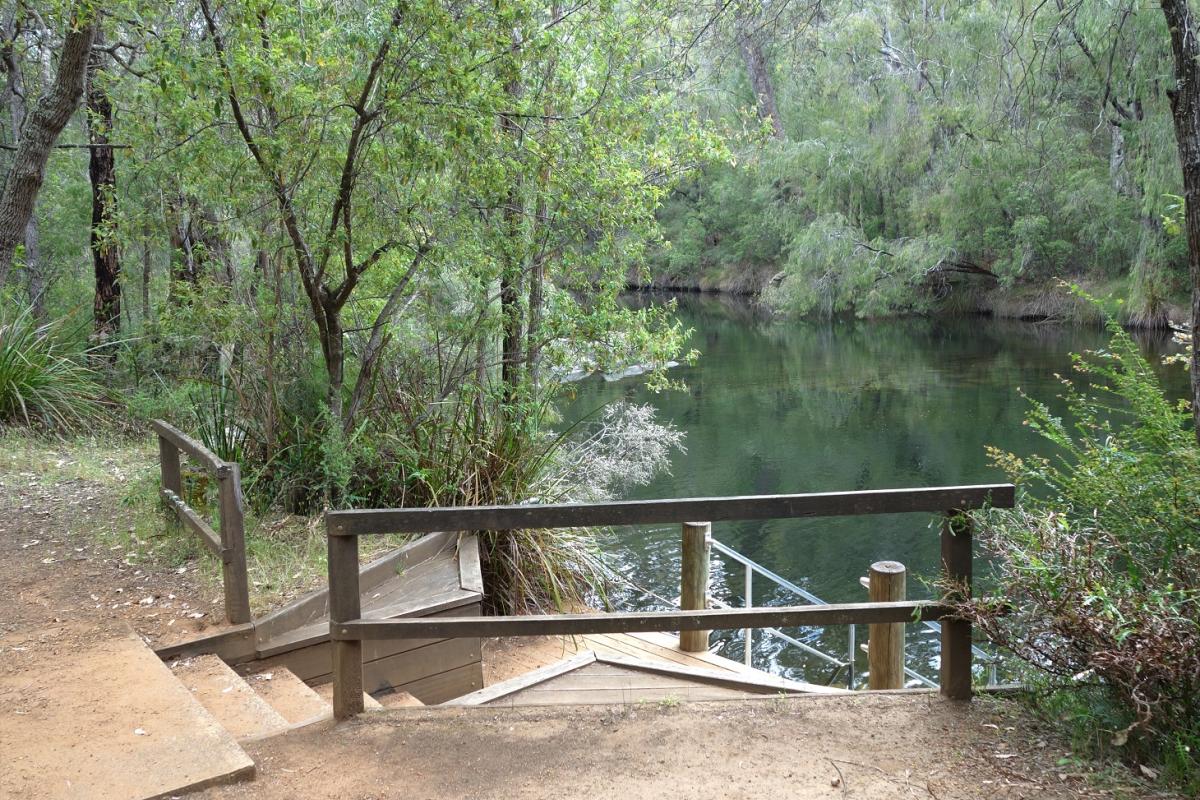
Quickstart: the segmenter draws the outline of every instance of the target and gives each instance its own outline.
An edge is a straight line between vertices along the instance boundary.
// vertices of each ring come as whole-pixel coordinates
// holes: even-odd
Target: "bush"
[[[993,451],[995,461],[1028,490],[1019,509],[989,514],[981,527],[983,543],[994,559],[999,601],[977,601],[967,611],[991,639],[1018,656],[1055,687],[1057,706],[1077,709],[1064,716],[1084,725],[1083,738],[1122,749],[1127,758],[1159,763],[1190,790],[1200,789],[1200,450],[1189,427],[1187,406],[1169,402],[1132,338],[1114,325],[1109,349],[1074,357],[1075,370],[1087,379],[1083,390],[1065,381],[1064,395],[1073,424],[1069,425],[1035,401],[1026,421],[1054,447],[1054,455],[1025,458]]]
[[[62,319],[39,326],[27,308],[8,321],[0,319],[0,426],[21,425],[59,432],[82,428],[99,417],[101,412],[100,392],[92,371],[80,357],[73,357],[62,342],[64,336]]]

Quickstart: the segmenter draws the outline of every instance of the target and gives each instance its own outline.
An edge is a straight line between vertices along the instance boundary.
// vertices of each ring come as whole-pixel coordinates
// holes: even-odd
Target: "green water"
[[[999,482],[1005,477],[990,464],[984,448],[991,445],[1021,454],[1045,448],[1022,422],[1027,405],[1019,390],[1061,409],[1059,375],[1070,374],[1069,353],[1102,347],[1107,337],[1096,329],[981,318],[813,322],[777,321],[760,314],[746,301],[690,295],[677,296],[679,318],[695,331],[690,344],[703,354],[696,365],[678,367],[670,374],[687,388],[654,395],[637,377],[609,383],[596,376],[574,385],[576,396],[564,411],[571,420],[619,397],[656,406],[659,417],[686,432],[686,452],[674,455],[670,473],[630,493],[627,499],[854,490]],[[935,519],[927,515],[715,523],[713,537],[830,602],[865,601],[858,579],[873,561],[891,559],[908,565],[910,598],[929,595],[920,578],[934,575],[939,545]],[[631,583],[616,598],[623,608],[664,608],[661,599],[678,596],[679,536],[678,526],[619,530],[609,546]],[[754,665],[796,678],[825,683],[832,668],[770,638],[758,636],[753,649]],[[711,593],[734,606],[744,605],[744,569],[714,554]],[[936,635],[918,626],[909,626],[909,666],[936,678]],[[787,631],[825,651],[844,656],[848,648],[846,627]],[[754,605],[783,605],[797,600],[758,576],[753,589]],[[1185,396],[1188,376],[1179,366],[1160,370],[1169,393]],[[744,644],[741,632],[719,634],[723,655],[741,660]],[[1143,341],[1147,354],[1159,355],[1172,346],[1161,338]],[[856,671],[866,670],[865,655],[859,654]]]

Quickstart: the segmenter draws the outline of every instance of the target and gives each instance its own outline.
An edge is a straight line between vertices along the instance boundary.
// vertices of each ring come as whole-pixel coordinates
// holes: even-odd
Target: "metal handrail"
[[[747,557],[714,538],[709,538],[709,544],[718,552],[743,565],[746,569],[746,606],[751,607],[752,574],[756,572],[787,591],[791,592],[816,605],[829,605],[827,601]],[[849,644],[847,661],[842,661],[774,628],[764,628],[762,631],[840,668],[848,668],[847,687],[853,689],[855,654],[855,626],[851,625],[849,629]],[[973,654],[989,667],[989,685],[997,685],[997,657],[972,644]],[[906,665],[903,670],[907,676],[930,688],[939,688],[937,683]],[[746,646],[746,660],[748,666],[752,649],[751,632],[747,629]],[[940,634],[941,628],[939,623],[931,621],[922,621],[928,629]],[[713,599],[712,604],[718,607],[730,608],[728,604]]]

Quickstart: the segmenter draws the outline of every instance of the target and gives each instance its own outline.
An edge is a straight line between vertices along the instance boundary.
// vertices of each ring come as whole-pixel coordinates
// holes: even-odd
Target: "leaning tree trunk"
[[[90,242],[95,278],[94,309],[94,337],[99,342],[110,340],[119,332],[121,315],[121,293],[119,256],[112,229],[115,224],[115,163],[114,152],[108,138],[113,122],[112,104],[105,89],[97,81],[103,77],[104,51],[94,50],[88,68],[87,119],[89,142],[89,172],[92,207]]]
[[[6,14],[3,23],[3,43],[0,47],[0,58],[6,77],[4,91],[9,109],[13,146],[19,140],[27,111],[26,106],[27,96],[20,65],[15,52],[15,41],[18,31],[15,7]],[[45,321],[45,276],[39,250],[39,234],[36,214],[31,213],[25,227],[24,238],[24,268],[30,306],[35,319],[40,323]]]
[[[46,92],[33,107],[24,123],[0,197],[0,288],[4,287],[11,269],[16,248],[24,238],[28,221],[32,215],[36,198],[44,180],[46,164],[55,141],[74,113],[83,94],[85,78],[96,25],[93,20],[66,34],[54,80]]]
[[[1193,420],[1196,438],[1200,444],[1200,62],[1200,26],[1187,0],[1161,0],[1161,6],[1170,30],[1176,80],[1174,88],[1168,91],[1176,135],[1178,152],[1182,169],[1185,199],[1185,230],[1187,238],[1190,280],[1192,289],[1191,344],[1191,376]]]

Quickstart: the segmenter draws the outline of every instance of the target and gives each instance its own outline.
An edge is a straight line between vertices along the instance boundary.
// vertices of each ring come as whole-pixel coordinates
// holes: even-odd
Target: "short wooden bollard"
[[[868,658],[869,662],[868,689],[898,689],[904,687],[905,639],[905,624],[901,623],[869,624]],[[903,564],[893,561],[879,561],[870,566],[868,586],[870,602],[902,601],[906,599],[906,570]]]
[[[685,522],[682,526],[682,556],[680,610],[705,610],[708,602],[707,592],[710,569],[710,550],[711,524],[707,522]],[[681,631],[679,639],[680,649],[686,652],[703,652],[709,649],[710,631]]]

